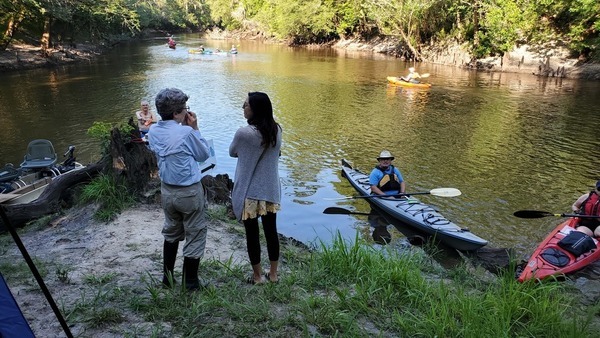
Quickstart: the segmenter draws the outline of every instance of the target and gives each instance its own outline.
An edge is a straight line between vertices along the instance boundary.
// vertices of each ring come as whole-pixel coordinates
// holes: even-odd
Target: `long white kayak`
[[[391,197],[373,198],[368,198],[369,202],[374,204],[382,210],[388,215],[401,222],[429,235],[434,236],[436,240],[455,249],[463,251],[473,251],[487,245],[487,241],[470,232],[447,219],[432,207],[412,196],[407,199],[400,199]],[[342,173],[349,181],[359,194],[365,196],[371,195],[369,179],[369,175],[353,168],[349,162],[342,158]]]

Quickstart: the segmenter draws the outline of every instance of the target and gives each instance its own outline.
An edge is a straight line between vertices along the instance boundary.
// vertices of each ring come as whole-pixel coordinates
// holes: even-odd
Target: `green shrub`
[[[133,204],[135,200],[121,179],[115,177],[107,174],[102,174],[93,180],[83,189],[81,197],[82,202],[92,202],[97,203],[101,206],[94,216],[99,220],[106,221],[112,220],[120,212]]]

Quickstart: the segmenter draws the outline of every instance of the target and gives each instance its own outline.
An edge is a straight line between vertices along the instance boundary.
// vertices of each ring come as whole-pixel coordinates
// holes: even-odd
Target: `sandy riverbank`
[[[95,221],[91,216],[94,212],[94,206],[70,210],[67,215],[51,221],[50,225],[37,229],[30,227],[19,231],[21,239],[44,277],[45,282],[55,301],[61,309],[73,310],[77,304],[92,301],[102,290],[91,281],[110,277],[113,288],[132,290],[141,295],[148,293],[147,286],[151,278],[161,279],[163,238],[160,232],[164,219],[163,211],[158,204],[140,204],[123,212],[114,221],[107,223]],[[65,337],[60,325],[19,251],[8,234],[0,236],[2,246],[1,266],[15,268],[20,272],[3,273],[15,298],[37,337]],[[240,265],[251,274],[247,256],[243,225],[212,220],[209,229],[204,261],[215,260],[225,264],[230,261],[235,265]],[[153,326],[168,324],[148,322],[130,309],[123,308],[123,321],[110,327],[93,328],[73,318],[67,320],[74,335],[81,337],[122,337],[123,332],[151,332]],[[183,259],[180,246],[176,269],[176,277],[180,278]],[[223,282],[208,280],[216,286]],[[263,257],[267,257],[263,242]],[[285,272],[285,261],[280,268]],[[251,286],[240,280],[241,285]],[[281,241],[285,251],[285,239]],[[202,278],[202,267],[198,274]],[[266,269],[269,264],[263,260]],[[297,245],[287,244],[297,249]],[[218,208],[214,204],[211,209]]]

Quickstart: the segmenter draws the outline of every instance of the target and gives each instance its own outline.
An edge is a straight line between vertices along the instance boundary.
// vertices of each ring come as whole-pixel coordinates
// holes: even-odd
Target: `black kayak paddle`
[[[349,215],[353,214],[358,215],[375,215],[375,214],[360,212],[356,212],[346,209],[338,207],[328,207],[322,212],[325,214],[336,214]]]
[[[545,211],[527,210],[520,210],[513,213],[514,216],[521,218],[531,219],[535,218],[552,217],[568,217],[589,218],[600,218],[600,216],[586,215],[573,214],[557,213],[553,213]]]

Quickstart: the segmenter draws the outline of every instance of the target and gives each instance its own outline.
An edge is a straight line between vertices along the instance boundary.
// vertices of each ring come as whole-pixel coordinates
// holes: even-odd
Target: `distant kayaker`
[[[410,67],[409,70],[409,74],[406,76],[400,77],[400,79],[407,82],[416,83],[420,83],[419,79],[421,78],[421,75],[417,72],[416,72],[414,67]]]
[[[170,36],[168,39],[168,47],[172,49],[175,49],[176,47],[176,43],[174,39]]]
[[[405,183],[402,175],[400,171],[391,164],[395,157],[387,150],[383,150],[377,158],[379,163],[372,171],[369,178],[371,186],[371,192],[378,195],[393,195],[405,192]]]
[[[579,197],[572,206],[572,210],[582,215],[600,216],[600,180],[596,182],[595,189]],[[581,218],[579,224],[576,230],[584,233],[589,236],[600,237],[600,219],[594,218]]]
[[[230,52],[233,53],[237,53],[237,49],[235,45],[232,45]]]

